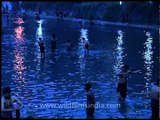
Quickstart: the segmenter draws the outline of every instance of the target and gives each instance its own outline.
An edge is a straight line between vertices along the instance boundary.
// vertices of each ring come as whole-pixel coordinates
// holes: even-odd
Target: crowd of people
[[[13,119],[12,112],[16,112],[16,118],[20,118],[20,109],[24,106],[23,104],[16,96],[12,95],[11,94],[11,88],[7,86],[8,87],[4,87],[3,91],[3,95],[1,98],[1,118],[6,119]],[[124,65],[120,74],[118,74],[119,77],[118,82],[117,91],[119,94],[119,100],[125,100],[125,99],[127,95],[127,84],[128,74],[131,73],[137,73],[138,71],[139,70],[134,71],[130,71],[128,68],[130,67],[128,65]],[[153,86],[151,90],[151,112],[152,114],[151,119],[156,120],[160,119],[159,118],[159,94],[160,92],[159,79],[158,79],[156,84],[154,85]],[[92,87],[91,83],[86,83],[84,88],[86,92],[87,101],[86,114],[88,119],[92,119],[94,118],[95,106],[96,103],[95,98],[94,92],[92,91]]]
[[[1,98],[1,112],[2,110],[1,117],[9,119],[13,118],[12,113],[13,112],[15,111],[16,113],[16,118],[20,118],[20,110],[23,106],[22,102],[15,96],[13,96],[11,95],[11,91],[10,87],[6,86],[8,87],[4,87],[3,91],[3,95]],[[129,70],[129,67],[126,63],[124,66],[123,65],[119,74],[117,74],[118,78],[117,92],[119,95],[119,100],[124,101],[127,95],[127,87],[128,75],[132,73],[137,73],[140,71],[138,70],[133,70],[135,71]],[[160,119],[159,118],[159,94],[160,92],[159,79],[157,79],[156,84],[152,86],[151,93],[151,112],[152,114],[151,119],[156,120]],[[86,83],[84,88],[86,92],[87,101],[86,114],[88,119],[92,119],[94,118],[95,106],[96,103],[95,98],[94,92],[92,90],[92,86],[90,82]]]
[[[56,9],[55,14],[58,19],[62,19],[62,18],[67,16],[65,11],[61,10],[57,10]]]
[[[118,79],[117,86],[117,92],[119,97],[117,98],[120,100],[125,101],[125,99],[127,95],[127,86],[128,76],[132,74],[135,74],[140,72],[142,71],[138,69],[136,70],[131,70],[129,66],[130,65],[124,64],[121,69],[117,75]],[[91,84],[89,83],[88,82],[85,86],[86,93],[87,97],[87,105],[86,112],[87,118],[93,118],[94,116],[95,103],[95,99],[94,94],[91,89]],[[157,80],[157,84],[152,88],[152,97],[151,104],[152,118],[155,119],[155,118],[157,119],[159,115],[158,116],[159,108],[158,104],[159,102],[159,97],[160,87],[158,85],[159,80]],[[57,38],[54,32],[52,35],[51,43],[51,47],[52,53],[56,50]],[[82,38],[83,47],[85,50],[86,55],[88,53],[89,53],[90,46],[89,42],[84,39],[86,38]],[[39,44],[41,55],[41,57],[44,57],[45,50],[44,43],[40,37],[39,39]],[[68,39],[65,45],[67,51],[71,51],[73,47],[71,41],[69,40]]]
[[[67,17],[67,15],[65,11],[61,10],[55,10],[54,14],[57,19],[62,19],[66,17]],[[43,12],[41,8],[40,8],[36,10],[35,13],[35,18],[36,20],[40,20],[40,16],[42,13]],[[49,11],[46,11],[46,15],[49,15]]]
[[[20,118],[20,110],[23,106],[22,102],[15,96],[12,96],[10,87],[4,87],[3,91],[3,95],[1,98],[1,109],[2,113],[1,114],[2,118],[6,118],[10,119],[14,117],[12,117],[12,112],[15,111],[16,111],[16,117],[19,118]],[[124,101],[127,95],[127,86],[128,76],[131,74],[135,74],[141,71],[139,70],[131,70],[129,66],[130,65],[124,64],[121,69],[121,70],[117,75],[118,78],[117,91],[119,98],[117,99]],[[152,119],[157,120],[159,119],[159,94],[160,90],[159,83],[159,79],[158,79],[156,84],[152,87],[151,92],[151,103]],[[92,90],[92,86],[91,83],[86,83],[84,88],[86,92],[87,100],[87,105],[86,112],[87,118],[94,118],[95,106],[96,101],[95,100],[95,96]],[[50,47],[53,54],[56,50],[57,48],[57,40],[58,40],[55,33],[54,32],[51,36]],[[42,38],[39,38],[39,42],[38,43],[40,51],[41,57],[42,58],[46,57],[45,56],[46,47],[44,42]],[[84,38],[82,38],[83,48],[84,49],[86,54],[89,54],[90,46],[91,46],[89,42]],[[72,51],[73,47],[73,45],[71,41],[69,40],[67,40],[65,45],[66,51]],[[36,20],[40,20],[40,15],[42,12],[42,10],[40,8],[38,12],[36,12]],[[6,12],[7,15],[7,9],[6,7],[4,11]]]
[[[55,33],[53,33],[51,39],[50,43],[50,47],[53,54],[56,50],[57,46],[57,38]],[[39,38],[39,43],[38,41],[41,56],[41,58],[44,58],[45,56],[45,50],[46,50],[44,41],[41,39],[43,38]],[[82,38],[83,48],[84,49],[86,54],[89,54],[90,46],[91,46],[89,42],[84,38]],[[72,51],[73,49],[73,45],[71,41],[69,40],[67,40],[65,44],[66,51]]]

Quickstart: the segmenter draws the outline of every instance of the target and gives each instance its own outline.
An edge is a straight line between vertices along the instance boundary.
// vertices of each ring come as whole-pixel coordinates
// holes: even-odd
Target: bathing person
[[[92,84],[88,83],[86,84],[85,85],[85,89],[87,97],[87,106],[86,110],[87,118],[93,118],[94,117],[95,105],[95,98],[94,94],[91,89],[91,85]]]
[[[36,21],[40,21],[40,17],[37,13],[36,17]]]
[[[42,14],[42,8],[39,8],[38,11],[39,14]]]
[[[51,47],[52,53],[55,51],[56,47],[57,39],[55,33],[52,34],[51,43]]]
[[[126,65],[122,66],[121,70],[118,74],[117,76],[119,77],[118,80],[117,91],[119,95],[119,100],[125,100],[127,93],[127,87],[128,75],[131,73],[136,73],[140,71],[138,70],[133,71],[129,70],[129,65],[125,64]]]
[[[35,18],[37,22],[38,21],[40,20],[40,15],[37,11],[35,14]]]
[[[6,13],[6,9],[7,8],[3,7],[3,12],[1,13],[5,14]]]
[[[27,16],[25,12],[23,12],[23,18],[22,16],[24,22],[25,21],[26,21]]]
[[[7,9],[5,15],[6,17],[7,23],[7,27],[9,24],[9,13]]]
[[[160,90],[159,83],[159,79],[158,79],[156,84],[152,87],[151,92],[151,98],[152,96],[151,100],[151,104],[152,118],[154,120],[158,120],[159,118],[159,96]]]
[[[16,118],[20,118],[20,109],[21,109],[23,105],[19,99],[15,96],[13,96],[11,95],[11,91],[10,87],[5,87],[3,90],[3,95],[1,99],[1,117],[4,119],[11,119],[13,118],[12,113],[14,111],[16,111]]]
[[[65,47],[66,45],[66,50],[69,51],[73,50],[72,49],[72,44],[70,40],[67,40],[66,44]]]
[[[84,39],[86,38],[82,38],[84,44],[85,52],[85,53],[89,53],[89,46],[90,48],[89,42]]]
[[[39,38],[39,40],[40,40],[38,44],[39,44],[41,56],[41,58],[44,57],[45,53],[45,46],[43,40],[42,42],[42,38]]]

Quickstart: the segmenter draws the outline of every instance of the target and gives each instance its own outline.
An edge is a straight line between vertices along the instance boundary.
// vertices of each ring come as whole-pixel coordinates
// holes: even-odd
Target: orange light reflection
[[[16,39],[21,40],[25,39],[23,38],[23,34],[24,28],[21,26],[17,26],[19,27],[15,28],[15,30],[16,36],[15,34],[16,38]]]
[[[23,19],[22,18],[18,18],[17,21],[13,21],[16,23],[20,25],[20,24],[24,23]]]

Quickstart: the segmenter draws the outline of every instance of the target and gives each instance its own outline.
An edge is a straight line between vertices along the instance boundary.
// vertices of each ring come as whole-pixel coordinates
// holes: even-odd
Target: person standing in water
[[[52,53],[56,50],[56,46],[57,40],[55,33],[52,34],[51,43],[51,47]]]
[[[151,107],[152,117],[150,117],[154,120],[158,120],[159,118],[159,97],[160,89],[159,82],[159,78],[156,83],[157,84],[153,86],[151,90]]]
[[[3,92],[3,96],[1,98],[1,118],[4,119],[13,119],[12,112],[15,111],[16,111],[16,117],[17,119],[20,118],[20,110],[23,106],[22,102],[15,96],[13,96],[11,95],[11,91],[10,87],[6,86],[8,87],[4,87]]]
[[[26,21],[27,16],[25,11],[24,13],[23,11],[23,18],[22,16],[24,22],[25,21]]]
[[[72,49],[72,44],[70,40],[67,40],[66,44],[65,47],[66,45],[66,50],[69,51],[73,50]]]
[[[94,118],[95,104],[95,98],[94,94],[91,89],[91,87],[92,87],[90,83],[86,83],[88,84],[85,84],[85,88],[87,99],[87,106],[86,110],[87,118],[90,118],[88,119],[92,118],[91,119]]]
[[[9,14],[8,5],[6,5],[5,14],[7,22],[7,27],[9,24]]]
[[[39,44],[41,56],[41,58],[44,58],[45,54],[45,46],[43,40],[42,42],[42,38],[39,38],[39,40],[40,40],[38,44]]]
[[[116,76],[118,76],[118,80],[117,91],[119,96],[119,100],[125,100],[125,99],[127,95],[127,87],[128,75],[131,73],[136,73],[140,71],[140,70],[133,71],[129,70],[129,65],[125,64],[126,65],[122,66],[120,73]]]
[[[84,44],[85,52],[85,53],[89,53],[89,49],[90,47],[89,42],[84,39],[86,38],[82,38]]]
[[[40,20],[40,15],[38,11],[36,11],[35,14],[35,20],[38,21]]]

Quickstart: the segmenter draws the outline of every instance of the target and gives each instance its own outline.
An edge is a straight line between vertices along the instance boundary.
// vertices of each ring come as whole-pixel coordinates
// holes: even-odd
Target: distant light
[[[149,1],[150,4],[152,4],[152,1]]]
[[[120,1],[120,5],[122,5],[122,1]]]

